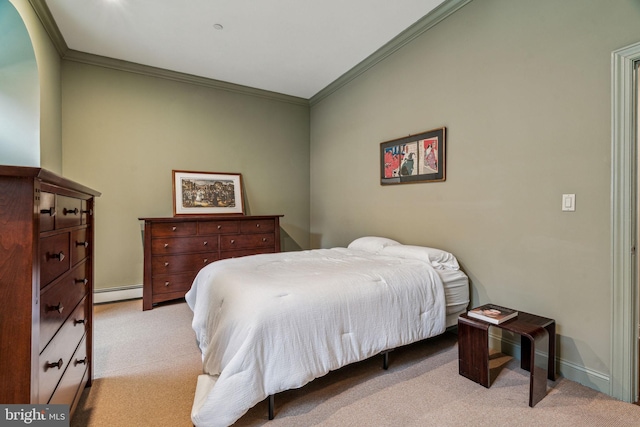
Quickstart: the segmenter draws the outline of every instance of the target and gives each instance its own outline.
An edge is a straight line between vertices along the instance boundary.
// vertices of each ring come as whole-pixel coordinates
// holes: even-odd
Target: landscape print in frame
[[[380,143],[380,163],[381,185],[388,185],[409,183],[445,181],[446,128],[442,127],[417,134]]]
[[[197,172],[189,171],[173,170],[173,198],[174,216],[189,215],[244,215],[241,173],[233,173]]]

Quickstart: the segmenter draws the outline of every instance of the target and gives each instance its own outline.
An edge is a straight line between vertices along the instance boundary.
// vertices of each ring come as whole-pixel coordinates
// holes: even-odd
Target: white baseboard
[[[142,285],[134,285],[130,286],[95,290],[94,291],[94,304],[113,302],[134,299],[139,299],[143,297],[143,289]]]
[[[604,374],[566,360],[556,357],[557,375],[578,383],[610,396],[610,377]],[[521,352],[520,343],[498,335],[490,334],[489,338],[490,344],[490,348],[496,349],[503,353],[511,356],[518,360],[521,358]]]

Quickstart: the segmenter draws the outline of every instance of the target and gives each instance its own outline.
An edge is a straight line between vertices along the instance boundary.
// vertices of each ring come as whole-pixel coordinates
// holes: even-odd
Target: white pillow
[[[383,248],[381,254],[384,255],[394,256],[403,258],[423,260],[431,263],[432,266],[437,269],[442,269],[459,270],[459,265],[456,257],[452,254],[443,250],[428,247],[407,245],[400,245],[398,246],[390,246]]]
[[[394,240],[382,237],[368,236],[358,238],[351,242],[348,246],[349,249],[360,250],[369,252],[376,253],[380,252],[383,248],[392,246],[401,245],[400,243]]]

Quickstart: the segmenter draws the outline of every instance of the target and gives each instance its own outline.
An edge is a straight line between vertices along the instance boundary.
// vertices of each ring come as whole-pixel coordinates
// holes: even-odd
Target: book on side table
[[[499,324],[511,319],[518,315],[517,311],[493,304],[486,304],[468,311],[467,316],[475,318],[494,324]]]

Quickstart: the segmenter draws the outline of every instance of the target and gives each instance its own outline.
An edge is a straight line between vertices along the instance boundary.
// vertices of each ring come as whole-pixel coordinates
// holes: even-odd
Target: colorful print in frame
[[[380,143],[380,155],[381,185],[387,185],[408,183],[445,181],[445,176],[446,128],[443,127],[417,134]]]
[[[173,170],[173,197],[174,216],[189,215],[244,215],[241,174],[229,173],[216,173]]]

